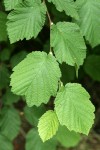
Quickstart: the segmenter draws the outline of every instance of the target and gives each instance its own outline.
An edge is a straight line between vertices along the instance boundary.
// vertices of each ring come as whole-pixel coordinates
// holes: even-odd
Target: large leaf
[[[0,11],[0,41],[6,41],[7,40],[7,36],[6,27],[7,15],[3,12]]]
[[[15,7],[15,8],[8,16],[8,20],[7,27],[9,38],[11,43],[13,43],[17,41],[22,40],[23,40],[25,37],[27,41],[28,40],[32,38],[32,37],[36,38],[38,34],[41,30],[43,25],[44,25],[45,21],[46,10],[46,6],[42,3],[38,3],[34,2],[36,3],[29,2],[25,1],[27,2],[22,3]]]
[[[48,0],[48,2],[52,2],[56,7],[58,11],[63,12],[61,11],[65,11],[66,15],[68,15],[77,19],[79,19],[79,18],[76,7],[74,0]]]
[[[26,137],[26,145],[25,146],[26,150],[33,150],[34,147],[34,150],[56,150],[56,148],[57,142],[54,140],[53,139],[48,141],[44,143],[42,142],[39,136],[37,131],[35,129],[31,129],[33,130],[30,130]]]
[[[59,126],[59,122],[57,116],[55,112],[51,110],[48,111],[44,114],[42,116],[39,120],[38,127],[39,134],[43,142],[44,142],[51,138],[55,135],[57,131]]]
[[[80,32],[79,28],[76,24],[72,23],[64,22],[60,22],[55,25],[52,25],[51,30],[51,46],[54,47],[54,52],[57,58],[60,63],[65,62],[70,65],[72,66],[77,65],[77,67],[78,67],[83,64],[83,61],[86,56],[86,47],[82,36]]]
[[[20,95],[25,95],[28,106],[32,106],[34,105],[38,106],[42,103],[47,103],[50,97],[51,96],[55,96],[57,91],[58,86],[58,82],[60,78],[61,74],[58,64],[56,61],[56,59],[51,55],[50,54],[48,55],[44,52],[32,52],[20,63],[13,69],[14,73],[11,76],[11,81],[12,91],[17,94]]]
[[[74,130],[76,132],[83,133],[87,135],[89,132],[90,128],[91,128],[94,121],[93,122],[94,116],[94,110],[95,110],[93,105],[92,104],[89,99],[90,97],[88,93],[86,91],[80,84],[72,83],[68,83],[64,88],[63,86],[59,92],[58,93],[55,102],[55,108],[59,121],[62,124],[60,125],[65,125],[70,131]]]
[[[90,43],[92,47],[94,47],[99,44],[100,44],[100,35],[98,31],[100,31],[100,0],[77,0],[76,3],[76,4],[78,7],[79,14],[80,20],[77,22],[80,27],[81,30],[83,35],[85,36],[87,41],[89,41],[89,43]]]
[[[87,58],[84,65],[84,69],[87,74],[92,78],[97,81],[100,81],[100,56],[95,55],[91,55],[88,57]]]
[[[4,136],[0,134],[0,150],[13,150],[13,146],[11,142],[12,141],[10,141]]]
[[[13,140],[18,134],[20,130],[20,127],[21,123],[19,115],[17,111],[13,108],[8,108],[7,110],[6,108],[5,114],[4,112],[2,122],[1,129],[1,133],[5,136],[10,140]]]
[[[80,135],[79,134],[74,132],[75,131],[70,131],[64,126],[59,126],[58,133],[57,131],[56,138],[63,146],[68,148],[69,147],[73,147],[77,145],[79,143],[80,139]]]
[[[18,4],[22,2],[22,0],[4,0],[5,9],[7,10],[7,11],[12,9]]]

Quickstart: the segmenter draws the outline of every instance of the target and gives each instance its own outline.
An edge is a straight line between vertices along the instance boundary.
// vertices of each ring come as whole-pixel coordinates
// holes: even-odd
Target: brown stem
[[[47,9],[47,14],[49,21],[50,26],[54,24],[53,23],[48,10],[45,0],[43,0],[44,3]]]

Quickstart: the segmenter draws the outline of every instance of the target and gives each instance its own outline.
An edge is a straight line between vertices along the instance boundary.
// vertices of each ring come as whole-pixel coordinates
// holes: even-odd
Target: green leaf
[[[55,135],[57,131],[59,126],[59,122],[57,116],[55,112],[51,110],[48,111],[44,114],[42,116],[39,120],[38,127],[38,131],[41,138],[43,142],[44,142],[51,138]]]
[[[5,113],[3,115],[2,124],[1,129],[1,133],[6,136],[9,140],[13,140],[18,134],[20,130],[20,128],[21,122],[20,117],[17,111],[16,110],[16,109],[9,107],[10,108],[6,109]]]
[[[80,135],[79,134],[74,132],[75,131],[70,131],[64,126],[59,126],[59,127],[58,131],[56,135],[56,139],[65,147],[67,147],[67,148],[76,146],[79,142],[80,140]]]
[[[0,41],[6,41],[7,40],[7,36],[6,27],[7,15],[3,12],[0,11]]]
[[[18,53],[14,55],[13,55],[10,61],[12,68],[14,67],[26,57],[27,53],[26,51],[22,51]]]
[[[60,63],[65,62],[70,65],[73,66],[77,65],[78,69],[79,67],[79,66],[83,64],[84,59],[86,56],[86,48],[83,37],[82,36],[80,32],[79,28],[76,24],[67,22],[60,22],[55,25],[52,25],[51,30],[51,45],[54,49],[54,52],[57,58]]]
[[[84,67],[85,72],[90,76],[93,80],[100,81],[100,56],[96,55],[92,55],[88,56],[85,62]]]
[[[24,114],[28,122],[33,126],[37,126],[39,119],[45,112],[46,110],[44,106],[42,105],[39,107],[35,107],[37,106],[30,107],[26,106],[24,109]]]
[[[28,150],[33,150],[34,147],[34,150],[56,150],[56,148],[57,142],[54,140],[53,139],[48,141],[44,143],[42,142],[39,136],[37,131],[35,129],[31,129],[27,135],[26,138],[26,142],[25,149]]]
[[[30,107],[34,105],[38,106],[42,103],[47,103],[50,97],[51,96],[55,96],[57,91],[58,86],[58,82],[60,78],[61,74],[60,69],[56,60],[52,55],[48,54],[48,55],[44,52],[32,52],[21,62],[12,70],[14,71],[13,74],[11,76],[11,81],[12,91],[18,95],[25,95],[28,106],[30,106]]]
[[[78,9],[80,20],[77,22],[80,27],[82,33],[86,38],[86,39],[91,45],[93,47],[98,46],[96,45],[100,44],[100,35],[98,31],[100,31],[100,0],[77,0],[76,3],[76,4],[78,7]]]
[[[5,65],[1,64],[0,67],[0,89],[4,88],[8,85],[9,81],[9,71],[7,67]]]
[[[38,34],[41,30],[45,22],[46,10],[46,5],[45,7],[44,3],[36,3],[32,4],[31,1],[29,4],[29,2],[25,2],[23,3],[18,5],[8,16],[7,28],[10,41],[10,43],[13,43],[17,41],[22,40],[23,40],[25,37],[27,41],[28,40],[32,38],[32,37],[36,38]]]
[[[0,150],[13,150],[13,146],[11,142],[12,141],[10,141],[4,136],[0,134]]]
[[[22,0],[4,0],[5,9],[8,11],[15,8],[15,6],[22,2]]]
[[[63,86],[59,92],[58,93],[55,102],[55,108],[59,121],[61,125],[65,125],[70,131],[74,130],[73,131],[81,133],[88,135],[90,128],[91,128],[94,121],[94,113],[93,113],[95,109],[94,108],[94,107],[90,101],[90,96],[86,90],[79,84],[75,83],[68,83],[64,88]]]
[[[52,2],[56,7],[58,11],[63,12],[61,11],[65,11],[66,15],[68,15],[76,19],[79,19],[79,16],[78,15],[76,6],[74,0],[48,0],[48,2]]]
[[[29,2],[33,4],[37,2],[37,3],[41,3],[41,0],[26,0],[24,1]]]
[[[20,97],[12,93],[10,88],[8,88],[2,99],[3,99],[3,103],[6,105],[12,105],[14,103],[19,102],[17,101],[21,98]]]

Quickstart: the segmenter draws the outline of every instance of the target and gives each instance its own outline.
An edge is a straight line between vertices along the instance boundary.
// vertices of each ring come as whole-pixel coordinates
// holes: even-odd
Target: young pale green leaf
[[[22,2],[22,0],[4,0],[5,9],[8,11],[15,8],[15,6]]]
[[[76,6],[74,0],[48,0],[48,2],[52,2],[56,7],[58,11],[63,12],[61,11],[65,11],[66,15],[68,15],[76,19],[79,19],[79,16],[78,15]]]
[[[95,55],[91,55],[89,56],[88,56],[85,62],[84,67],[85,72],[92,78],[94,79],[92,80],[100,81],[100,56]]]
[[[63,86],[59,92],[58,93],[55,102],[55,108],[59,121],[61,125],[65,125],[70,131],[74,130],[73,131],[81,133],[88,135],[89,131],[92,126],[94,118],[94,110],[95,110],[93,105],[92,104],[89,99],[90,97],[88,93],[80,84],[72,83],[68,83],[64,88]]]
[[[13,43],[17,41],[22,40],[23,40],[25,37],[27,41],[28,40],[32,38],[32,37],[36,38],[38,34],[41,30],[45,22],[46,10],[46,5],[45,7],[44,3],[40,3],[36,2],[32,4],[31,2],[26,2],[28,1],[24,2],[18,5],[8,16],[7,29],[9,37],[11,43]]]
[[[64,126],[59,126],[59,127],[58,131],[56,135],[56,139],[65,147],[67,147],[67,148],[76,146],[79,142],[80,140],[81,139],[79,134],[74,132],[75,131],[70,131]]]
[[[55,112],[51,110],[48,111],[44,114],[42,116],[39,120],[38,127],[38,131],[41,138],[43,142],[44,142],[51,138],[55,135],[57,131],[59,126],[59,122],[57,116]]]
[[[7,15],[3,12],[0,11],[0,41],[6,41],[7,40],[7,36],[6,27]]]
[[[11,76],[11,82],[12,90],[15,94],[20,95],[25,95],[28,106],[32,106],[34,105],[38,106],[42,103],[47,103],[50,97],[51,96],[55,96],[57,91],[58,86],[58,82],[61,76],[61,74],[59,66],[55,58],[50,54],[47,55],[45,52],[32,52],[21,62],[12,70],[14,71],[13,74]]]
[[[6,108],[6,111],[3,115],[3,117],[1,127],[1,133],[10,140],[13,140],[18,134],[20,130],[21,121],[18,113],[16,110],[17,109],[12,108],[8,108],[7,110]]]
[[[79,28],[76,24],[72,23],[64,22],[60,22],[55,25],[52,25],[51,30],[51,45],[54,49],[54,52],[57,58],[60,63],[65,62],[70,65],[73,66],[77,66],[78,69],[79,67],[79,66],[83,64],[84,59],[86,56],[86,48],[84,40],[80,32]]]
[[[76,3],[76,4],[78,7],[78,9],[80,20],[77,22],[80,27],[81,30],[83,35],[87,38],[86,39],[91,45],[93,47],[98,46],[96,45],[100,44],[100,33],[97,31],[100,31],[100,0],[77,0]]]
[[[42,141],[39,136],[37,131],[35,129],[31,129],[27,135],[26,138],[26,142],[25,149],[28,150],[33,150],[34,147],[34,150],[56,150],[57,142],[56,141],[52,139],[44,143]]]
[[[13,150],[13,144],[10,142],[12,141],[10,141],[4,136],[0,134],[0,150]]]

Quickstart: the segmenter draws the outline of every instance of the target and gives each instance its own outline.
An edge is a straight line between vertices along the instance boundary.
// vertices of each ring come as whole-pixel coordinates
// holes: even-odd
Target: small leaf
[[[78,15],[76,6],[74,0],[48,0],[48,2],[52,2],[56,7],[58,11],[63,12],[61,11],[65,11],[66,15],[68,15],[75,18],[75,19],[79,19],[79,16]]]
[[[30,107],[34,105],[38,106],[42,104],[40,103],[47,103],[50,97],[51,96],[55,96],[57,91],[58,86],[58,82],[60,78],[61,74],[59,66],[55,58],[51,55],[50,54],[48,55],[44,52],[32,52],[21,62],[12,70],[14,71],[13,74],[11,76],[11,82],[12,90],[15,94],[20,95],[25,95],[28,106],[30,106]]]
[[[80,32],[79,28],[76,24],[67,22],[60,22],[55,25],[52,25],[51,30],[51,45],[54,49],[54,52],[57,58],[60,63],[65,62],[70,65],[73,66],[77,65],[78,69],[79,67],[79,66],[83,64],[84,59],[86,56],[86,48],[84,40]]]
[[[85,36],[87,41],[91,44],[92,47],[94,47],[100,44],[100,33],[97,31],[100,31],[100,0],[76,0],[76,4],[78,8],[79,17],[80,17],[79,21],[77,21],[77,22],[80,27],[81,31],[83,35],[84,36]]]
[[[92,104],[89,99],[90,99],[90,95],[86,91],[80,84],[72,83],[68,83],[64,88],[63,86],[59,92],[58,93],[55,102],[55,108],[59,121],[61,125],[65,125],[70,131],[74,130],[73,131],[81,133],[88,135],[90,128],[91,128],[94,121],[94,110],[95,110],[93,105]]]
[[[8,16],[7,29],[9,37],[11,43],[13,43],[17,41],[22,40],[23,40],[25,37],[27,41],[28,40],[32,38],[32,37],[36,38],[38,34],[41,30],[45,22],[46,10],[46,6],[42,3],[37,3],[39,2],[32,4],[34,3],[29,2],[25,1],[27,2],[24,2],[15,7],[15,8]]]
[[[55,135],[57,130],[58,130],[59,124],[59,122],[55,112],[51,110],[48,111],[44,114],[42,116],[39,121],[38,126],[38,128],[39,134],[43,142],[44,142],[51,138]]]
[[[4,136],[0,134],[0,150],[13,150],[13,146],[11,142],[12,141],[10,141]]]
[[[96,55],[92,55],[88,56],[85,62],[84,67],[85,72],[94,80],[96,81],[100,81],[100,56]]]
[[[80,135],[79,134],[74,132],[75,131],[70,131],[64,126],[59,126],[58,133],[57,131],[56,138],[63,146],[68,148],[76,146],[79,142],[80,140]]]
[[[27,135],[26,138],[26,142],[25,149],[28,150],[33,150],[34,147],[34,150],[56,150],[56,148],[57,142],[54,140],[53,139],[48,141],[44,143],[42,142],[39,136],[37,131],[35,129],[31,129]]]
[[[3,12],[0,11],[0,41],[6,41],[7,40],[7,36],[6,27],[7,15]]]

